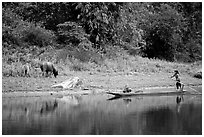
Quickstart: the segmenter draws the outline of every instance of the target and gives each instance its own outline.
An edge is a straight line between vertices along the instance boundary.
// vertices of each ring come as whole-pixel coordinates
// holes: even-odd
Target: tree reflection
[[[167,108],[169,107],[163,107],[165,108],[153,109],[149,110],[143,113],[144,116],[142,116],[143,120],[147,121],[146,122],[145,126],[143,130],[145,134],[171,134],[173,129],[174,129],[174,114],[171,109]]]

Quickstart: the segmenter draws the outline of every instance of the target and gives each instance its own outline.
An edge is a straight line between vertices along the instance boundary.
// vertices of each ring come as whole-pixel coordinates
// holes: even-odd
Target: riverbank
[[[79,77],[82,81],[82,87],[83,89],[92,90],[122,90],[126,85],[130,88],[134,90],[134,89],[138,89],[152,87],[174,87],[175,83],[175,80],[171,79],[170,76],[174,73],[162,73],[164,72],[158,73],[126,73],[122,72],[108,73],[84,71],[85,72],[76,72],[72,71],[74,72],[70,72],[65,75],[60,75],[56,78],[52,78],[36,77],[38,78],[30,77],[3,77],[2,80],[2,91],[3,93],[8,92],[35,92],[39,91],[43,92],[47,92],[54,91],[52,92],[62,91],[62,89],[51,88],[51,86],[57,83],[60,83],[70,78],[71,77]],[[202,79],[198,79],[186,74],[181,74],[181,81],[187,86],[202,86]]]

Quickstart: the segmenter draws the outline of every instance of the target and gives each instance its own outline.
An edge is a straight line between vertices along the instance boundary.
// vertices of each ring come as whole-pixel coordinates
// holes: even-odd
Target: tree
[[[58,41],[63,44],[69,45],[70,43],[76,46],[78,46],[80,42],[84,41],[88,41],[89,37],[89,35],[87,35],[82,27],[82,26],[79,25],[75,22],[64,22],[66,23],[60,24],[57,25],[58,29]]]
[[[66,3],[62,2],[22,2],[21,4],[20,2],[17,8],[15,8],[16,13],[22,17],[23,17],[23,20],[31,22],[40,24],[45,27],[45,28],[50,30],[57,31],[57,25],[64,22],[73,20],[75,21],[78,14],[76,9],[75,11],[75,3],[69,2]]]
[[[76,9],[80,10],[80,15],[79,13],[78,18],[84,27],[87,34],[90,34],[90,41],[94,43],[95,47],[96,48],[100,48],[105,49],[105,47],[101,45],[103,45],[108,42],[113,40],[113,38],[116,32],[115,31],[115,27],[114,25],[116,21],[117,23],[117,19],[119,16],[119,8],[121,4],[122,3],[113,3],[115,2],[107,3],[102,2],[98,3],[79,3],[76,7]]]
[[[183,30],[185,30],[185,21],[182,15],[178,13],[178,11],[171,6],[165,3],[159,3],[155,5],[153,4],[149,6],[149,15],[144,17],[145,18],[144,22],[141,22],[141,26],[142,28],[145,32],[144,38],[147,44],[143,51],[147,57],[154,58],[166,59],[167,60],[174,61],[177,47],[178,46],[180,45],[183,37]]]
[[[147,7],[148,3],[144,3],[132,2],[130,3],[124,3],[120,10],[120,16],[117,22],[116,23],[116,30],[117,34],[116,35],[116,40],[117,44],[121,45],[125,50],[132,50],[137,49],[143,46],[144,46],[145,42],[143,38],[144,32],[141,26],[141,22],[144,23],[145,16],[148,16],[149,14],[149,10],[148,12]]]
[[[202,59],[202,38],[202,2],[183,3],[173,2],[169,3],[161,2],[147,2],[130,2],[124,3],[106,2],[85,2],[81,3],[71,2],[18,2],[2,2],[2,38],[5,45],[13,45],[17,46],[28,45],[38,45],[42,47],[49,45],[58,45],[57,47],[62,47],[67,44],[71,43],[75,46],[88,45],[103,51],[107,50],[107,47],[118,45],[129,51],[130,50],[142,49],[143,55],[147,57],[165,59],[172,61],[178,59],[181,55],[191,61]],[[56,34],[59,44],[52,44],[55,39]],[[131,53],[137,54],[135,51]]]
[[[187,21],[187,29],[184,33],[184,35],[183,40],[186,46],[186,48],[190,58],[190,61],[201,60],[202,58],[202,3],[200,2],[194,2],[190,3],[184,2],[182,3],[181,4],[182,10],[185,17]]]

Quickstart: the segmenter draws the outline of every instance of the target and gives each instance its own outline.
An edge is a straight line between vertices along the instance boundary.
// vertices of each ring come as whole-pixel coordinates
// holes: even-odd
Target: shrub
[[[194,77],[197,78],[202,79],[202,72],[196,72],[198,73],[194,74]]]
[[[22,64],[19,62],[14,62],[16,63],[9,64],[3,63],[2,66],[2,72],[3,76],[14,76],[12,77],[22,76],[22,71],[21,67],[22,69]]]
[[[10,45],[28,47],[28,45],[36,45],[41,47],[49,45],[52,45],[55,40],[55,36],[53,32],[45,29],[46,28],[41,27],[41,25],[36,23],[32,23],[22,20],[22,18],[18,15],[11,10],[13,9],[7,8],[3,8],[2,21],[3,21],[2,26],[2,39],[3,43],[7,42]]]
[[[70,67],[69,65],[70,70],[75,71],[85,71],[89,70],[84,63],[83,63],[76,59],[73,59],[71,62]]]
[[[88,46],[82,42],[81,42],[78,47],[72,47],[71,45],[67,46],[66,47],[62,49],[57,51],[56,58],[56,62],[60,62],[61,61],[65,63],[67,60],[68,59],[72,60],[70,59],[74,58],[77,59],[82,62],[93,62],[97,64],[101,64],[103,61],[102,55],[101,54],[96,52],[92,47]]]
[[[22,22],[14,29],[13,34],[19,37],[21,42],[27,45],[36,45],[40,47],[49,46],[47,45],[52,45],[55,39],[55,36],[53,32],[45,29],[39,26],[35,26],[34,24],[25,22]]]
[[[202,69],[198,69],[200,70],[197,70],[197,72],[193,74],[193,77],[197,78],[202,79]]]

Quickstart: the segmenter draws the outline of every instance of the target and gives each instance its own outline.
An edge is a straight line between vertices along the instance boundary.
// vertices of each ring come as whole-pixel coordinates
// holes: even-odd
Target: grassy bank
[[[16,91],[28,91],[41,90],[43,91],[54,90],[49,87],[54,84],[59,83],[71,77],[76,76],[83,80],[83,85],[91,89],[122,89],[126,85],[133,89],[141,88],[146,87],[170,86],[174,86],[175,81],[170,78],[173,74],[174,70],[177,69],[181,74],[181,81],[187,85],[202,85],[202,80],[195,77],[196,72],[200,71],[202,67],[201,62],[198,62],[186,64],[182,63],[168,62],[163,60],[143,58],[139,56],[130,56],[124,54],[111,59],[109,58],[104,59],[102,63],[97,64],[92,62],[82,62],[76,59],[69,60],[67,59],[64,63],[60,62],[56,63],[56,67],[58,68],[59,72],[59,76],[56,78],[46,78],[42,77],[40,71],[36,71],[33,67],[31,73],[31,77],[22,77],[20,74],[21,70],[20,70],[22,63],[20,62],[15,62],[11,64],[3,63],[3,92]],[[31,62],[32,65],[36,63]],[[34,61],[40,61],[39,59],[37,60]]]
[[[131,56],[126,54],[116,55],[115,56],[110,58],[106,57],[97,59],[97,63],[92,61],[87,61],[83,62],[78,59],[74,58],[67,58],[63,60],[64,61],[58,59],[58,61],[56,61],[56,56],[53,56],[49,57],[49,56],[45,54],[43,58],[43,60],[41,55],[41,57],[33,59],[28,57],[23,57],[27,59],[27,60],[23,62],[18,58],[14,61],[10,63],[8,63],[8,59],[2,63],[2,70],[3,76],[14,76],[12,77],[22,76],[22,65],[26,63],[24,62],[29,62],[29,63],[31,67],[31,77],[38,77],[39,75],[39,70],[35,69],[33,69],[37,66],[37,62],[48,61],[54,62],[61,76],[65,76],[69,73],[73,71],[75,72],[77,71],[82,72],[87,71],[93,73],[97,72],[108,73],[118,72],[123,73],[146,74],[167,73],[172,73],[175,69],[182,73],[182,74],[189,75],[196,78],[197,72],[202,71],[202,62],[187,63],[169,62],[164,60],[154,59],[144,58],[140,56]]]

